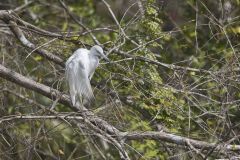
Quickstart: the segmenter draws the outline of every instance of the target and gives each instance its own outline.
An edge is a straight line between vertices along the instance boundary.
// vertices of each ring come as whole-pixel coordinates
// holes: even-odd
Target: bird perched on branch
[[[99,63],[100,58],[104,58],[105,60],[110,61],[109,60],[104,53],[102,48],[100,46],[96,45],[89,50],[82,48],[76,50],[71,57],[67,60],[66,65],[66,71],[65,69],[66,79],[68,83],[71,99],[73,105],[79,108],[83,107],[83,99],[85,99],[89,102],[90,102],[95,99],[94,98],[93,92],[91,88],[90,81]]]

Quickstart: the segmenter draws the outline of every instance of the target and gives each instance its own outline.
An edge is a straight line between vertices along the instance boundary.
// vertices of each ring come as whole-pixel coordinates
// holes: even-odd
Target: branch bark
[[[79,110],[77,108],[72,106],[70,100],[69,96],[60,92],[57,90],[49,87],[40,83],[38,83],[28,78],[5,67],[1,65],[0,66],[0,77],[17,84],[23,87],[37,92],[51,99],[52,100],[54,100],[59,97],[60,99],[59,98],[60,103],[61,103],[68,106],[73,110],[75,111]]]
[[[188,144],[190,144],[196,148],[199,149],[205,150],[214,149],[215,147],[215,151],[225,150],[232,151],[240,151],[240,145],[230,145],[223,143],[216,146],[216,143],[210,143],[202,141],[200,141],[184,137],[168,133],[163,132],[147,131],[145,132],[134,132],[124,133],[126,134],[124,137],[129,140],[149,139],[155,140],[159,140],[184,146],[188,146]]]

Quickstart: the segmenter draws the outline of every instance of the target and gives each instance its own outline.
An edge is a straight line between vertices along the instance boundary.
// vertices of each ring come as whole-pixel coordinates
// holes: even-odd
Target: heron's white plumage
[[[98,46],[93,46],[90,51],[82,48],[75,51],[71,57],[67,60],[66,65],[66,69],[65,74],[66,72],[66,78],[68,82],[70,94],[72,102],[72,103],[75,107],[79,101],[82,106],[82,99],[84,98],[90,101],[94,99],[94,96],[91,88],[90,81],[95,71],[95,70],[99,63],[99,57],[103,57],[107,59],[103,53],[103,52],[102,48]]]

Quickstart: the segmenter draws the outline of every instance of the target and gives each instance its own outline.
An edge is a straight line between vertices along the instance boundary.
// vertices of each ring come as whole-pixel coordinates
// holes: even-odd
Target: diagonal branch
[[[75,22],[79,25],[85,30],[90,33],[90,35],[95,43],[99,45],[100,45],[100,43],[97,39],[92,33],[90,29],[83,24],[78,20],[76,19],[74,15],[70,12],[68,8],[62,0],[59,0],[60,3],[66,12],[74,21]]]
[[[36,51],[38,54],[46,58],[51,61],[56,62],[54,63],[58,64],[63,67],[65,66],[64,61],[59,57],[51,53],[50,53],[43,49],[39,49],[31,42],[26,38],[22,31],[19,27],[15,21],[14,17],[12,16],[10,11],[0,11],[0,19],[4,21],[5,23],[9,25],[9,27],[16,37],[21,43],[21,44],[27,48],[29,48]]]
[[[217,143],[210,143],[203,141],[196,140],[168,133],[163,132],[147,131],[145,132],[126,132],[124,137],[129,140],[133,140],[146,139],[158,140],[166,142],[173,143],[178,145],[187,146],[190,144],[196,148],[199,149],[206,150],[213,149],[216,151],[222,151],[220,150],[227,151],[240,151],[240,145],[230,145],[227,143],[221,143],[218,145],[215,144]]]
[[[59,102],[70,107],[73,110],[77,111],[78,109],[75,107],[71,105],[70,99],[68,95],[62,93],[55,89],[49,87],[40,83],[35,82],[35,81],[28,78],[5,67],[1,65],[0,66],[0,77],[17,84],[28,89],[32,90],[45,96],[53,100],[54,100],[59,97]]]

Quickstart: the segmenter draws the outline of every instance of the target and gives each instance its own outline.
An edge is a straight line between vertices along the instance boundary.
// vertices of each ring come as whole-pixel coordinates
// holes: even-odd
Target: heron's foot
[[[76,104],[76,108],[78,108],[80,113],[84,116],[86,117],[90,116],[94,116],[94,114],[85,107],[84,106],[84,105],[78,102]]]

